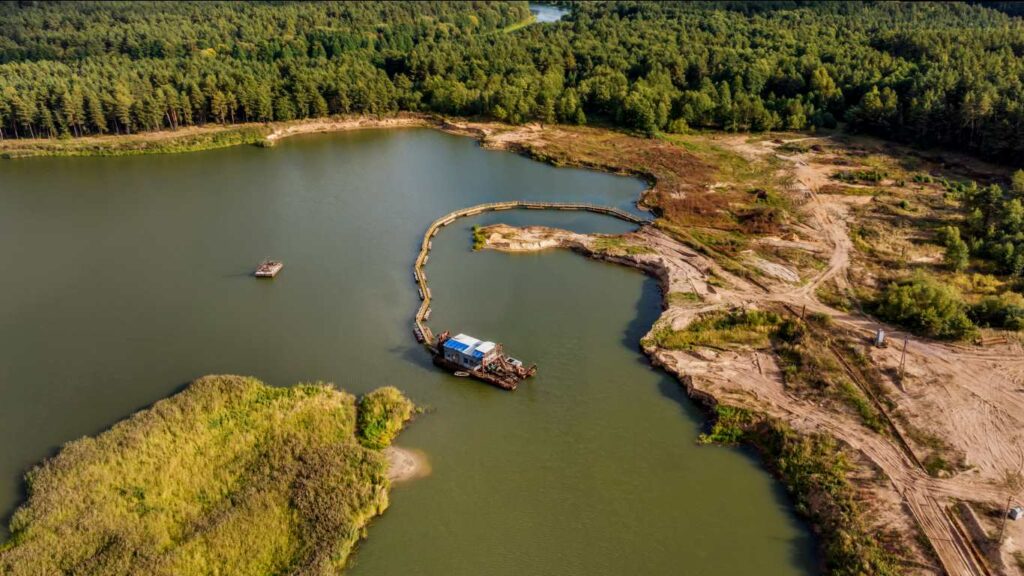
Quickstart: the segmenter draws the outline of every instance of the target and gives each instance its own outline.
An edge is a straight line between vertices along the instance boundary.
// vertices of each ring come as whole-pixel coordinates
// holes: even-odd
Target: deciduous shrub
[[[917,333],[927,336],[945,339],[957,339],[966,337],[975,332],[975,327],[967,314],[967,307],[958,290],[923,274],[917,274],[907,279],[891,282],[882,292],[875,304],[876,311],[882,318],[905,327]]]
[[[411,418],[413,411],[413,404],[394,387],[384,387],[362,396],[359,401],[358,420],[358,433],[360,441],[366,447],[379,449],[389,446],[400,430],[405,422]]]
[[[842,450],[832,438],[823,434],[799,434],[783,422],[740,408],[719,405],[716,409],[716,421],[710,433],[701,437],[703,442],[747,443],[756,447],[762,455],[767,466],[783,483],[794,499],[798,512],[810,519],[820,532],[827,574],[845,576],[897,576],[900,571],[892,554],[883,548],[867,525],[854,487],[848,477],[850,466]]]
[[[1011,330],[1019,330],[1024,329],[1024,296],[1015,292],[1008,292],[995,296],[986,297],[970,308],[970,316],[978,325],[995,328],[1003,328]]]

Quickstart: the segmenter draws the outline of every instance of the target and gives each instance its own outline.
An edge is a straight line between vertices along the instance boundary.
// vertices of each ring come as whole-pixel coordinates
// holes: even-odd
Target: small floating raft
[[[255,276],[261,278],[273,278],[280,272],[283,267],[283,262],[268,259],[260,263],[254,273]]]

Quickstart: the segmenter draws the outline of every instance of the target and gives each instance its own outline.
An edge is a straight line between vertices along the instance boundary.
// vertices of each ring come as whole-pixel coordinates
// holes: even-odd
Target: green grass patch
[[[784,153],[795,154],[807,153],[811,150],[811,146],[803,142],[788,142],[779,146],[777,150]]]
[[[163,153],[177,153],[207,150],[247,144],[267,145],[265,138],[270,129],[260,126],[246,126],[190,132],[185,131],[180,135],[161,133],[83,138],[70,138],[43,140],[6,140],[0,147],[0,158],[22,158],[38,156],[116,156]]]
[[[777,357],[786,385],[800,390],[802,394],[833,399],[851,408],[868,428],[881,434],[888,433],[884,416],[866,394],[851,379],[836,355],[855,356],[853,349],[833,352],[830,332],[831,317],[823,314],[809,314],[806,321],[794,319],[784,319],[774,311],[738,310],[714,311],[702,315],[681,330],[675,330],[666,325],[657,326],[645,344],[652,344],[666,349],[691,350],[702,347],[724,350],[737,349],[771,349]],[[866,360],[852,357],[855,364]]]
[[[473,250],[478,250],[483,249],[486,243],[486,236],[483,228],[475,224],[472,228]]]
[[[876,184],[882,181],[888,177],[887,172],[879,169],[864,169],[866,170],[842,171],[836,173],[832,177],[837,180],[848,183],[863,183]]]
[[[885,425],[879,412],[876,408],[868,399],[863,392],[847,379],[843,378],[838,381],[838,391],[844,402],[852,407],[856,412],[864,424],[876,432],[883,434],[886,432]]]
[[[388,507],[387,463],[381,451],[365,447],[357,440],[357,409],[355,397],[324,384],[308,384],[285,388],[271,387],[249,377],[211,376],[199,379],[182,392],[128,418],[98,436],[74,441],[27,475],[28,501],[11,518],[11,537],[0,553],[0,573],[11,576],[34,574],[224,574],[244,575],[288,574],[337,574],[370,519]],[[394,405],[408,406],[408,402],[392,389],[367,396],[363,403],[387,417],[386,435],[394,435]]]
[[[677,226],[663,219],[658,219],[654,224],[675,239],[689,246],[700,253],[714,259],[724,270],[741,277],[750,279],[760,276],[761,272],[755,267],[745,265],[736,259],[737,254],[749,247],[750,240],[748,236],[738,232],[706,228],[688,227]]]
[[[594,239],[593,248],[596,251],[605,252],[613,254],[620,254],[635,255],[651,253],[654,251],[649,247],[630,243],[624,238],[617,236],[605,236]]]
[[[670,306],[682,306],[700,303],[702,300],[700,296],[693,292],[683,292],[678,291],[674,292],[670,292],[666,298]]]
[[[854,248],[866,256],[873,257],[877,256],[877,252],[871,242],[877,238],[877,231],[862,226],[850,228],[849,236]]]
[[[933,452],[924,458],[922,464],[929,475],[933,477],[940,477],[944,471],[946,473],[951,473],[955,471],[955,469],[941,454]]]
[[[780,247],[763,247],[760,251],[764,257],[792,268],[798,272],[809,269],[821,271],[827,267],[828,261],[816,253],[798,248]]]
[[[668,349],[691,350],[696,347],[707,347],[725,349],[746,347],[760,349],[768,348],[770,344],[770,337],[781,318],[776,313],[756,310],[732,310],[711,312],[700,317],[681,330],[674,330],[666,326],[655,329],[651,337],[657,346]]]
[[[705,136],[698,134],[662,134],[663,139],[677,145],[707,161],[716,171],[716,175],[719,180],[737,184],[762,183],[770,172],[765,170],[764,162],[754,162],[740,154],[718,145]]]
[[[835,309],[847,312],[853,310],[856,306],[856,302],[847,294],[839,289],[837,285],[833,282],[829,282],[821,285],[815,290],[815,295],[822,303]]]
[[[706,283],[711,286],[719,288],[725,288],[729,285],[725,279],[711,271],[706,279]]]
[[[757,415],[746,409],[719,404],[715,408],[715,417],[709,432],[700,434],[697,441],[702,444],[724,444],[728,445],[737,444],[743,440],[747,430],[757,421]]]
[[[885,435],[887,431],[883,416],[861,389],[854,384],[831,348],[832,338],[830,334],[831,318],[826,315],[810,315],[806,322],[794,319],[787,320],[780,324],[773,340],[773,345],[787,386],[800,389],[803,393],[834,398],[852,409],[859,417],[863,424],[875,432]],[[844,350],[847,356],[851,350]]]
[[[879,196],[885,193],[885,190],[880,188],[862,187],[847,186],[841,185],[828,185],[827,189],[827,193],[832,194],[837,194],[845,196]]]
[[[514,23],[503,28],[497,31],[503,33],[510,33],[526,27],[531,25],[535,23],[536,19],[535,15],[531,14],[529,17],[521,21]],[[485,36],[488,34],[484,34]]]

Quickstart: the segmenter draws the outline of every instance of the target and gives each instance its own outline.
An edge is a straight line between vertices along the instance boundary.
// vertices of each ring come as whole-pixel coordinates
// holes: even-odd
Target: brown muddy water
[[[429,453],[433,475],[395,488],[388,513],[373,522],[347,573],[354,576],[403,575],[601,574],[803,575],[818,569],[813,539],[779,486],[742,450],[695,445],[703,420],[673,379],[650,367],[637,344],[661,310],[657,284],[635,271],[558,251],[524,256],[472,251],[470,227],[483,223],[544,224],[584,231],[624,232],[629,226],[605,216],[571,213],[505,212],[461,220],[437,236],[427,269],[435,302],[431,325],[501,342],[512,354],[540,366],[539,374],[512,394],[438,372],[412,337],[411,320],[418,302],[411,269],[422,233],[431,220],[456,208],[491,201],[518,199],[592,202],[629,208],[645,185],[639,180],[574,169],[557,169],[509,153],[485,151],[471,140],[423,129],[293,137],[272,149],[245,147],[191,154],[111,158],[35,159],[0,163],[0,241],[5,269],[0,282],[0,509],[4,522],[23,497],[22,474],[67,441],[99,432],[206,373],[251,374],[277,386],[324,379],[356,393],[393,384],[429,410],[398,441]],[[260,282],[249,275],[266,256],[286,262],[278,279]]]

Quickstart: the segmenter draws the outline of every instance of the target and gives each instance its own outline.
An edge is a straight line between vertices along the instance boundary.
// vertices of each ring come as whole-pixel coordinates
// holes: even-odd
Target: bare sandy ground
[[[404,114],[396,116],[379,118],[363,116],[315,119],[294,123],[272,125],[274,130],[264,138],[269,142],[273,143],[281,139],[302,134],[347,131],[365,129],[388,128],[403,128],[432,126],[438,123],[425,116],[410,114]]]
[[[404,482],[427,476],[431,473],[431,467],[425,453],[419,450],[394,446],[383,449],[388,462],[388,478],[393,482]]]
[[[881,528],[901,528],[912,534],[915,523],[931,542],[943,567],[930,566],[923,559],[920,573],[986,574],[957,521],[946,511],[954,499],[1004,506],[1007,497],[1006,475],[1024,472],[1024,356],[1018,344],[981,347],[936,342],[908,335],[905,385],[901,387],[888,377],[881,384],[897,405],[896,411],[918,428],[937,434],[963,454],[970,469],[951,478],[932,478],[921,467],[917,446],[908,441],[910,452],[892,438],[870,431],[856,417],[801,398],[784,388],[782,375],[771,354],[753,351],[701,351],[696,353],[650,347],[646,351],[652,361],[681,378],[696,396],[766,412],[805,432],[828,432],[855,450],[866,465],[878,468],[887,481],[869,489],[875,493],[867,499],[873,524]],[[829,279],[847,287],[852,245],[847,229],[851,197],[816,194],[837,166],[810,162],[803,154],[784,156],[794,178],[793,193],[803,201],[806,217],[800,239],[790,244],[829,255],[828,266],[802,285],[791,274],[776,273],[770,286],[756,285],[723,271],[715,262],[649,226],[621,237],[627,243],[647,247],[650,252],[637,254],[599,248],[600,235],[586,235],[542,227],[516,228],[499,225],[486,229],[488,248],[506,251],[532,251],[565,247],[589,256],[639,268],[659,278],[664,293],[693,292],[701,296],[702,304],[678,305],[666,300],[662,321],[679,330],[700,313],[723,307],[781,304],[831,315],[839,328],[867,340],[879,326],[887,329],[893,342],[902,342],[905,334],[870,317],[835,310],[818,301],[814,290]],[[1003,548],[1003,565],[995,567],[1000,573],[1019,574],[1011,555],[1021,547],[1023,521],[1014,525]],[[869,350],[874,362],[893,373],[900,361],[901,345]],[[773,153],[771,142],[751,143],[736,136],[736,151],[753,156]],[[711,273],[725,280],[726,287],[714,287],[707,282]]]
[[[828,432],[854,450],[866,468],[878,468],[887,481],[865,488],[872,524],[880,528],[920,528],[936,551],[941,567],[922,562],[920,574],[985,575],[946,509],[953,498],[1001,506],[1006,503],[1005,475],[1024,472],[1024,350],[1016,343],[980,348],[909,337],[906,362],[907,378],[901,387],[889,378],[880,383],[897,406],[894,410],[917,428],[937,434],[962,454],[970,469],[949,479],[928,477],[917,461],[919,447],[909,440],[909,454],[892,439],[872,432],[854,417],[797,397],[784,387],[781,373],[771,354],[756,352],[679,351],[651,348],[645,350],[654,363],[679,376],[694,396],[762,411],[804,432]],[[852,207],[871,198],[818,193],[830,183],[831,173],[849,168],[811,153],[781,153],[779,143],[729,135],[714,137],[716,143],[754,160],[773,155],[785,161],[784,171],[793,183],[790,192],[805,212],[804,223],[796,226],[798,238],[764,238],[760,242],[828,255],[828,266],[800,284],[787,267],[771,268],[769,285],[757,285],[729,273],[708,258],[650,226],[624,236],[631,243],[652,249],[641,254],[595,248],[596,237],[554,229],[491,227],[487,240],[488,248],[510,251],[533,251],[564,247],[597,258],[639,268],[658,278],[664,293],[691,292],[701,296],[700,304],[685,306],[667,301],[660,321],[681,330],[700,313],[724,307],[782,304],[829,314],[840,328],[868,338],[878,327],[885,327],[893,342],[902,342],[904,334],[867,316],[842,312],[822,304],[815,295],[816,288],[833,280],[841,289],[849,287],[852,244],[847,228]],[[297,134],[364,129],[428,126],[477,139],[485,148],[526,150],[545,139],[564,137],[558,126],[529,125],[516,127],[490,122],[449,122],[434,116],[405,114],[386,118],[359,117],[333,118],[269,125],[268,143]],[[429,464],[422,453],[400,448],[388,448],[390,475],[395,482],[429,475]],[[1024,522],[1011,523],[998,572],[1021,575],[1010,555],[1024,549]],[[875,364],[891,369],[899,364],[900,346],[869,350]],[[171,138],[183,131],[133,136],[140,138]],[[708,283],[712,275],[724,281],[724,287]],[[193,131],[217,131],[215,126]]]

